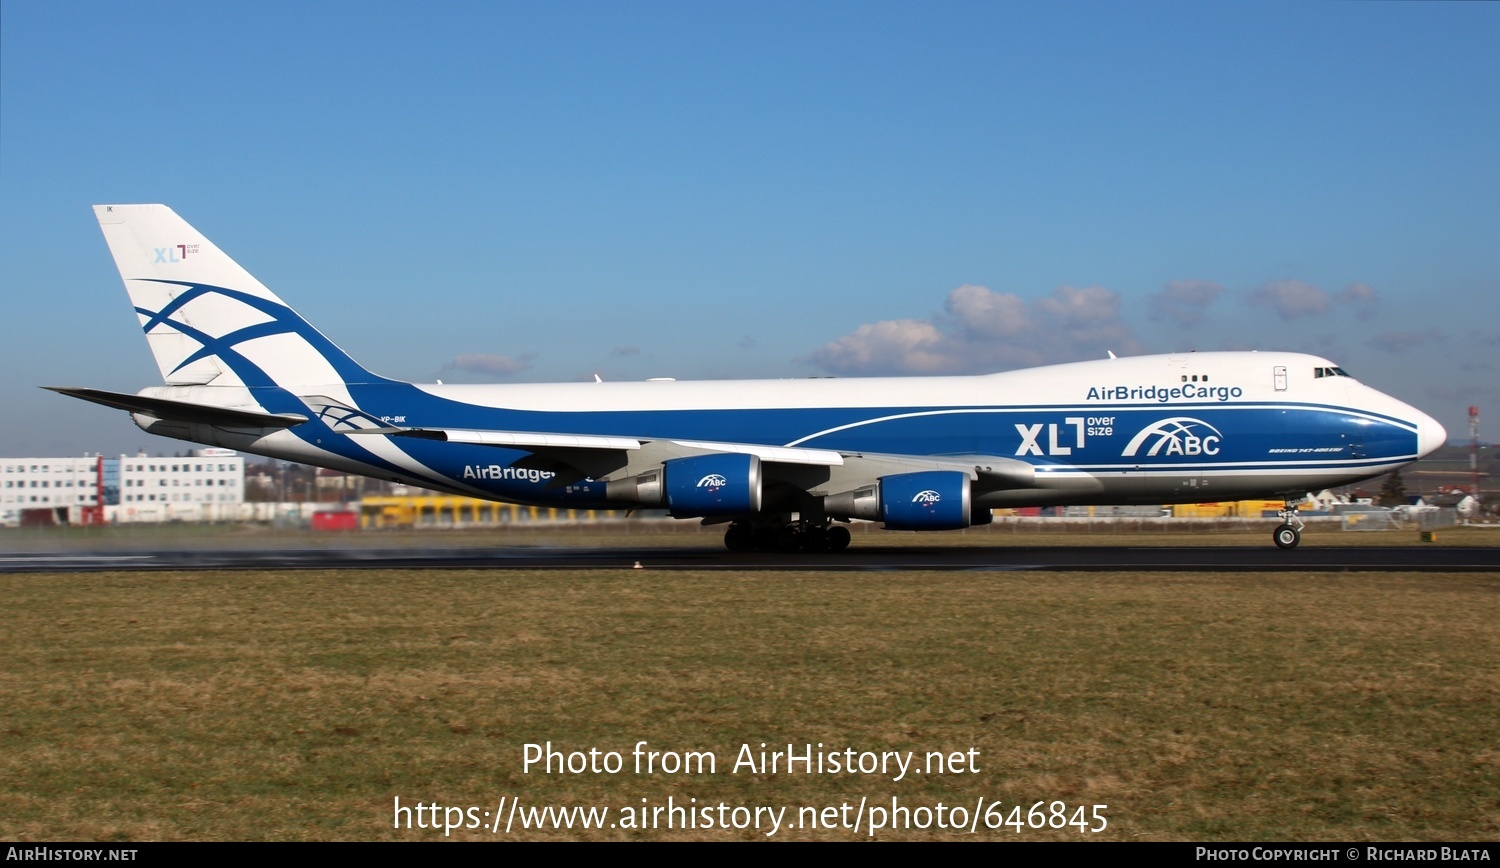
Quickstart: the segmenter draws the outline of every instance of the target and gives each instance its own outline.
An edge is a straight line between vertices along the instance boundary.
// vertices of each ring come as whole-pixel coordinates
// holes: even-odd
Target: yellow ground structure
[[[361,527],[366,529],[416,527],[453,527],[624,519],[626,510],[572,510],[553,507],[530,507],[458,496],[438,495],[417,496],[370,496],[360,500]],[[1174,518],[1260,518],[1264,511],[1279,511],[1283,505],[1281,501],[1265,500],[1172,505],[1171,513]],[[1020,511],[999,509],[993,513],[1002,518]]]
[[[1214,502],[1194,504],[1179,504],[1171,507],[1173,518],[1234,518],[1238,517],[1257,518],[1261,517],[1264,511],[1280,511],[1284,505],[1280,500],[1246,500],[1234,502]]]
[[[360,501],[361,527],[368,529],[424,526],[453,527],[541,522],[578,521],[625,518],[625,511],[583,510],[522,506],[459,496],[429,495],[425,496],[383,496],[365,497]]]

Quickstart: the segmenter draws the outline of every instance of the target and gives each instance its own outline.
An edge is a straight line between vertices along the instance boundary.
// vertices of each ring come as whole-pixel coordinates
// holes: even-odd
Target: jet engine
[[[971,508],[971,480],[965,472],[944,470],[915,472],[881,477],[876,484],[825,498],[824,507],[828,515],[840,518],[855,518],[883,521],[888,530],[944,530],[965,528],[975,523]],[[977,523],[986,523],[987,511]]]
[[[674,517],[731,516],[760,511],[762,500],[762,479],[760,461],[756,455],[716,453],[666,460],[660,468],[631,478],[607,483],[606,492],[608,499],[635,503],[644,506],[666,506]]]

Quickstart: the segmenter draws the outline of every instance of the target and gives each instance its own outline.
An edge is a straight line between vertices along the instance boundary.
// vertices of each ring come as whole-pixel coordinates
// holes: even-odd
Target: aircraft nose
[[[1424,457],[1446,443],[1447,433],[1444,427],[1434,419],[1420,411],[1417,415],[1418,439],[1418,449],[1419,455]]]

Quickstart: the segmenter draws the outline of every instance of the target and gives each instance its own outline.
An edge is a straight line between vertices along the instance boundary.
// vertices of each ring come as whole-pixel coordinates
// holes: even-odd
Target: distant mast
[[[1471,405],[1468,411],[1471,440],[1470,461],[1471,485],[1470,493],[1478,502],[1480,493],[1477,456],[1479,448],[1478,433],[1478,424],[1479,408],[1475,405]]]

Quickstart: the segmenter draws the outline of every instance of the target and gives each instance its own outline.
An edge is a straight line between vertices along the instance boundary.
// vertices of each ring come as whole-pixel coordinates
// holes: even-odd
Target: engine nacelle
[[[605,495],[608,500],[648,507],[666,506],[674,517],[690,517],[736,515],[759,511],[762,501],[762,478],[759,458],[752,455],[719,453],[667,460],[660,467],[633,477],[607,482]]]
[[[957,471],[925,471],[882,477],[880,481],[880,515],[888,530],[945,530],[965,528],[971,526],[971,481],[967,474]]]
[[[762,502],[762,481],[760,461],[757,456],[742,454],[711,454],[664,461],[664,488],[666,503],[673,517],[722,516],[758,512]]]

